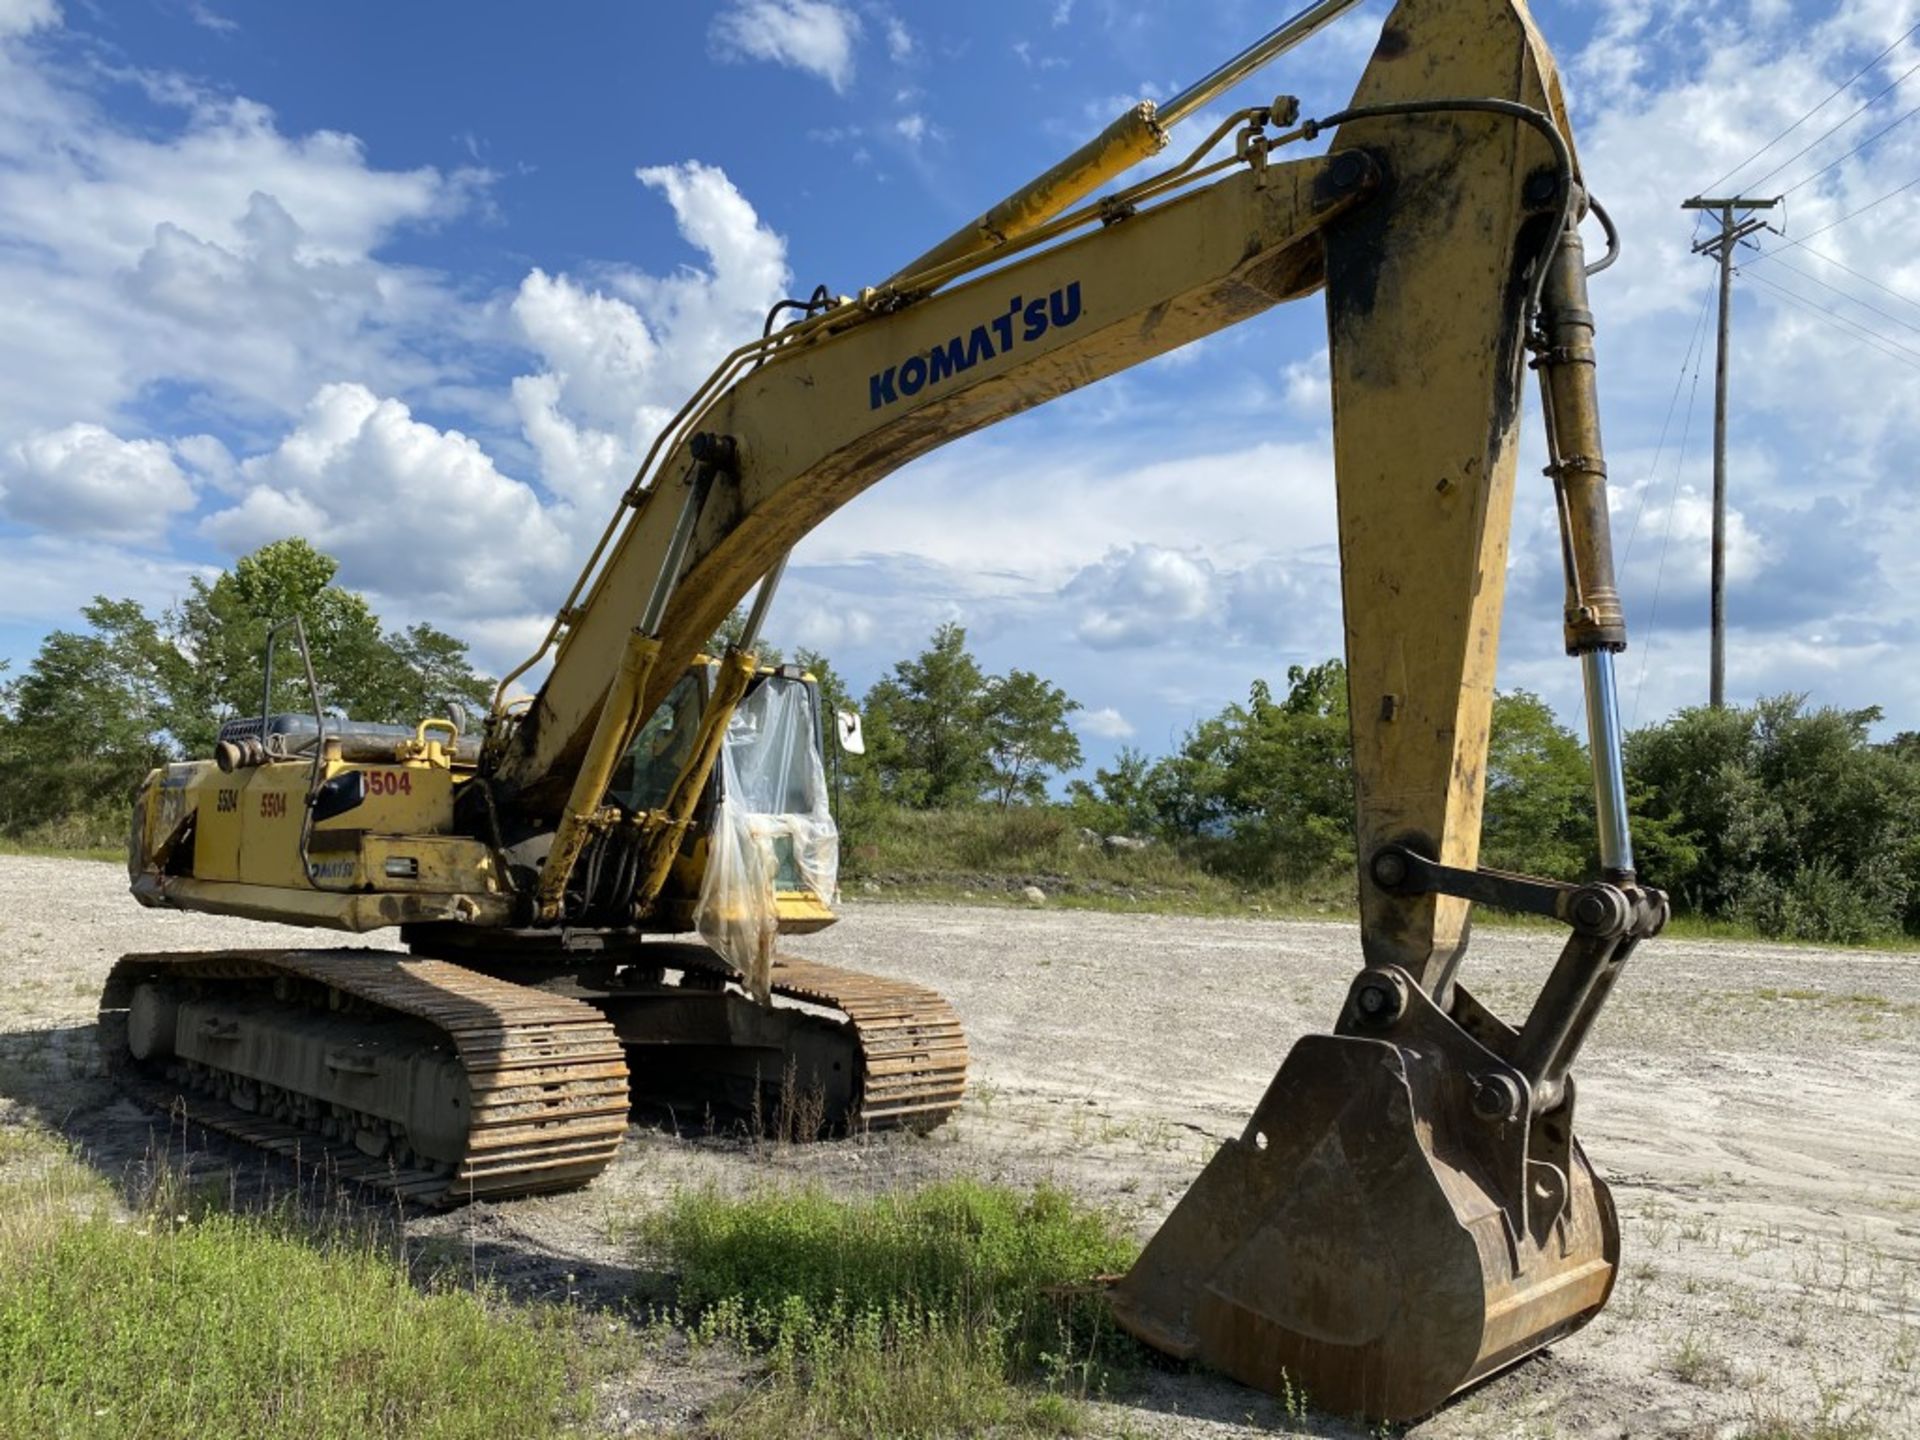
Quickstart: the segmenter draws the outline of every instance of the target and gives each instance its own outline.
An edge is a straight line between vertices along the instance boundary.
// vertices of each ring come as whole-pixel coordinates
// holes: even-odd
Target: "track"
[[[781,954],[775,957],[771,987],[774,994],[845,1013],[852,1024],[859,1045],[861,1073],[855,1124],[871,1130],[894,1128],[931,1129],[943,1122],[962,1101],[969,1057],[961,1019],[943,995],[927,987]],[[682,969],[705,971],[739,983],[741,975],[704,945],[678,943],[646,946],[645,954]]]
[[[109,1070],[126,1090],[164,1111],[183,1105],[187,1119],[283,1155],[323,1164],[344,1179],[371,1185],[432,1206],[569,1189],[586,1184],[614,1158],[628,1122],[627,1066],[611,1026],[587,1004],[489,977],[444,961],[398,956],[388,951],[233,951],[127,955],[111,971],[100,1006],[100,1037]],[[457,1064],[466,1086],[467,1128],[457,1164],[423,1164],[390,1154],[375,1155],[340,1131],[341,1106],[280,1090],[263,1103],[263,1077],[136,1061],[128,1045],[129,1005],[142,982],[182,995],[272,995],[293,1014],[326,1013],[345,1050],[354,1046],[356,1019],[405,1016],[439,1033],[429,1052]],[[400,1122],[388,1121],[398,1142]]]

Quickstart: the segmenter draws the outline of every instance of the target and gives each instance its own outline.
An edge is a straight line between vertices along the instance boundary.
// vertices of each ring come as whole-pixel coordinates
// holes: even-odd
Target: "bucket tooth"
[[[1533,1117],[1522,1085],[1514,1114],[1489,1117],[1473,1107],[1475,1077],[1507,1073],[1502,1059],[1470,1036],[1411,986],[1408,1005],[1382,1038],[1350,1033],[1304,1037],[1290,1052],[1241,1137],[1224,1144],[1111,1295],[1119,1323],[1144,1342],[1268,1391],[1303,1394],[1314,1407],[1381,1420],[1417,1419],[1461,1389],[1586,1323],[1606,1303],[1618,1261],[1618,1233],[1610,1196],[1569,1134],[1571,1098],[1548,1116]]]

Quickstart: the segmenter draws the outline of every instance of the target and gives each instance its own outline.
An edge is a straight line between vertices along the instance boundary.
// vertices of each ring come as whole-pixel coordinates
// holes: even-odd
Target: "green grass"
[[[1739,1435],[1738,1440],[1878,1440],[1886,1433],[1875,1421],[1864,1415],[1839,1416],[1820,1414],[1804,1419],[1791,1418],[1778,1414],[1769,1414],[1751,1423]]]
[[[748,1437],[1076,1433],[1083,1421],[1078,1400],[1103,1385],[1109,1365],[1133,1356],[1089,1282],[1128,1266],[1136,1249],[1111,1220],[1046,1187],[1026,1193],[970,1181],[952,1181],[901,1194],[842,1201],[819,1189],[770,1190],[736,1200],[708,1191],[681,1194],[642,1227],[643,1242],[679,1276],[678,1299],[699,1342],[726,1342],[766,1358],[763,1381],[708,1423],[712,1434]]]
[[[1351,915],[1353,883],[1345,878],[1303,885],[1242,883],[1212,872],[1180,848],[1157,843],[1144,849],[1112,853],[1082,835],[1065,810],[1026,806],[949,811],[871,810],[850,817],[842,841],[843,877],[851,893],[864,897],[1023,905],[1022,890],[1031,883],[1046,892],[1049,905],[1125,912],[1176,913],[1222,916],[1257,914],[1305,916]]]
[[[970,810],[929,811],[877,808],[849,816],[842,840],[842,877],[847,894],[859,900],[922,901],[1025,907],[1022,890],[1031,883],[1046,892],[1048,908],[1226,917],[1357,920],[1355,881],[1346,869],[1301,882],[1243,883],[1208,870],[1197,854],[1166,843],[1113,854],[1082,836],[1066,810],[1046,807],[1014,807],[1004,811],[985,806]],[[1920,937],[1883,936],[1852,944],[1768,936],[1747,923],[1675,914],[1664,933],[1676,938],[1903,952],[1920,950]],[[1479,906],[1474,913],[1476,926],[1566,932],[1557,921]]]
[[[127,857],[125,845],[115,846],[50,843],[40,843],[28,840],[0,838],[0,856],[21,856],[115,862],[125,865]]]
[[[162,1186],[149,1207],[128,1215],[98,1180],[51,1144],[15,1140],[0,1148],[0,1435],[92,1437],[200,1435],[231,1437],[520,1437],[564,1434],[585,1416],[586,1392],[574,1383],[600,1362],[579,1339],[578,1318],[565,1310],[515,1307],[484,1291],[418,1285],[382,1235],[366,1223],[311,1226],[294,1215],[240,1216],[185,1202],[177,1188]]]
[[[101,806],[89,811],[12,829],[0,838],[0,854],[8,854],[126,861],[128,828],[131,816],[131,796],[125,804]]]
[[[1817,989],[1761,987],[1750,992],[1739,992],[1764,1002],[1809,1005],[1821,1010],[1841,1014],[1863,1022],[1885,1019],[1920,1018],[1920,1003],[1898,1002],[1880,994],[1863,992],[1833,993]]]

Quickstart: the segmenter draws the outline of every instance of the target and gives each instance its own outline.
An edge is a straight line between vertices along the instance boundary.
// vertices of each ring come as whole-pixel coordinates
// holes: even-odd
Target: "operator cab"
[[[813,929],[832,922],[831,903],[838,846],[826,773],[822,706],[817,682],[799,666],[785,665],[756,673],[732,714],[721,754],[696,811],[688,851],[677,864],[663,907],[690,916],[696,897],[685,884],[716,858],[713,828],[724,814],[770,841],[777,868],[774,879],[782,931]],[[693,664],[654,711],[614,769],[608,800],[635,814],[663,807],[692,753],[717,675],[717,663],[704,657]]]

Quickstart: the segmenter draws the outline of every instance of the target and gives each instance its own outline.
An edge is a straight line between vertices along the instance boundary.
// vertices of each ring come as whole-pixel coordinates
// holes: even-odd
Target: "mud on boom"
[[[818,693],[806,675],[758,666],[753,646],[790,548],[840,506],[921,452],[1290,301],[1325,296],[1355,782],[1361,967],[1329,1033],[1298,1040],[1240,1138],[1223,1147],[1112,1293],[1120,1322],[1147,1342],[1271,1389],[1290,1382],[1328,1410],[1404,1419],[1586,1322],[1607,1302],[1620,1257],[1609,1193],[1574,1138],[1574,1058],[1631,952],[1664,924],[1665,898],[1637,881],[1626,819],[1612,664],[1627,640],[1612,571],[1588,278],[1612,259],[1587,260],[1581,222],[1606,218],[1586,193],[1552,61],[1522,0],[1400,0],[1348,105],[1313,121],[1288,97],[1233,112],[1184,159],[1092,201],[1086,198],[1165,147],[1169,128],[1355,3],[1320,0],[1166,105],[1130,109],[1091,142],[875,288],[782,303],[662,430],[536,655],[505,680],[480,738],[431,717],[409,730],[333,719],[309,667],[307,716],[263,714],[228,728],[216,758],[171,766],[149,778],[134,819],[132,885],[141,902],[348,931],[396,930],[404,948],[128,955],[111,972],[101,1014],[112,1062],[132,1088],[269,1147],[325,1144],[351,1172],[431,1202],[583,1184],[615,1153],[633,1091],[757,1100],[818,1096],[807,1126],[937,1124],[960,1099],[967,1054],[955,1015],[935,992],[782,956],[777,937],[831,922],[837,844],[825,800]],[[1596,796],[1598,875],[1575,886],[1477,868],[1487,742],[1522,403],[1533,371],[1551,464],[1537,492],[1557,502],[1567,586],[1563,639],[1583,673]],[[1503,1020],[1466,988],[1469,918],[1475,903],[1552,916],[1570,932],[1527,1014]],[[722,619],[759,585],[744,637],[717,658],[700,653]],[[509,685],[541,661],[551,665],[530,702],[508,704]]]

